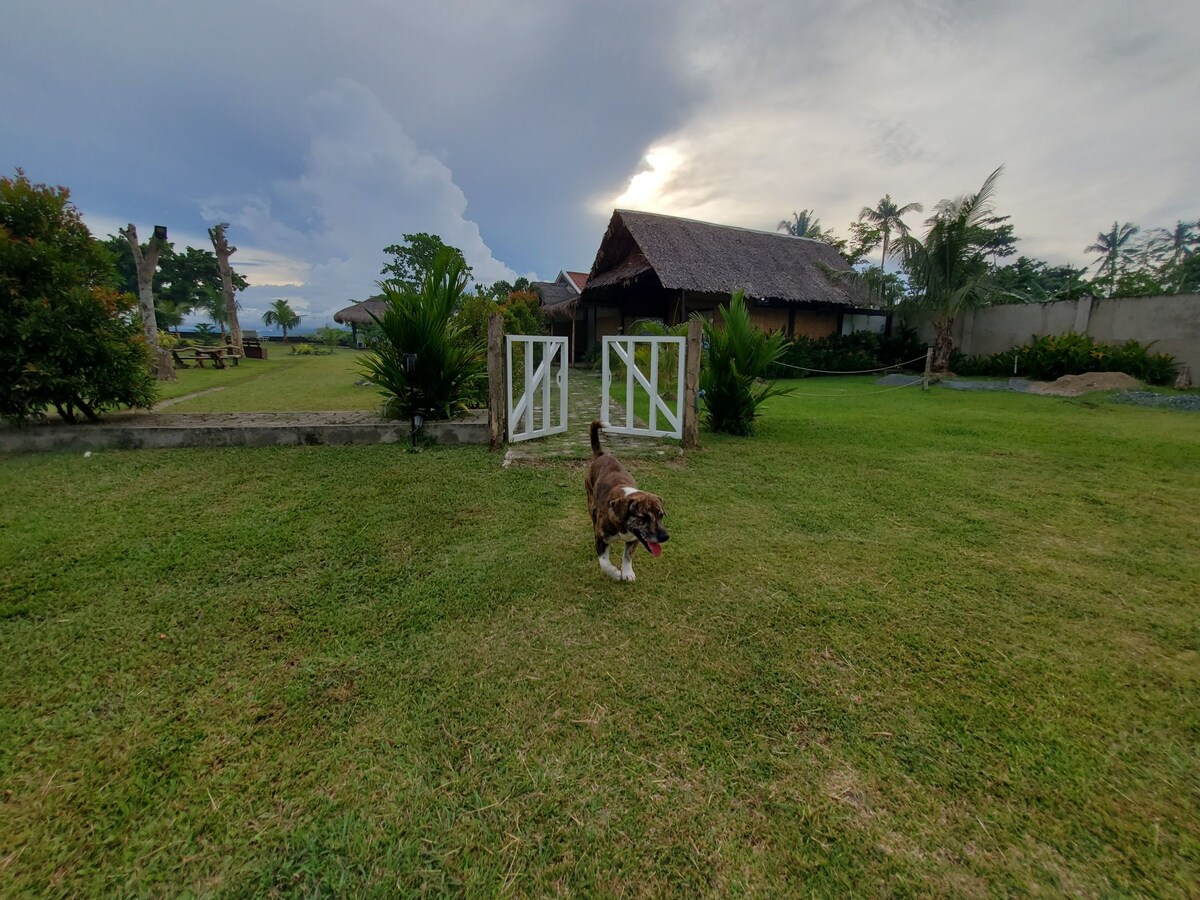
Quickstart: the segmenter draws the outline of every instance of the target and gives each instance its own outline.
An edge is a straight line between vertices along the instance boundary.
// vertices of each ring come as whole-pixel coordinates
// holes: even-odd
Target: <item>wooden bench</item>
[[[215,369],[226,369],[226,361],[231,361],[233,366],[237,367],[240,357],[232,348],[212,347],[192,347],[172,348],[172,355],[175,363],[182,368],[192,368],[188,365],[189,361],[194,362],[196,367],[203,368],[206,360],[212,363]]]
[[[242,344],[244,354],[246,358],[260,359],[267,359],[267,350],[262,344],[257,334],[257,331],[251,330],[244,330]]]

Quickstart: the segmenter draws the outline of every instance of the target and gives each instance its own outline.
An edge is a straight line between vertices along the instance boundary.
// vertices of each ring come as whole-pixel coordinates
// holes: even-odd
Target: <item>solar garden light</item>
[[[416,450],[416,437],[417,431],[423,423],[423,416],[414,412],[411,419],[410,443],[413,450]],[[410,376],[416,372],[417,358],[417,353],[404,353],[404,366],[406,374]]]

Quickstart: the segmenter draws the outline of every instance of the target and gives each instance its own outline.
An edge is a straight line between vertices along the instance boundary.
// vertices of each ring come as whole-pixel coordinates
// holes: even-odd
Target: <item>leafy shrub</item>
[[[362,362],[364,378],[380,387],[385,400],[383,413],[389,417],[406,419],[418,414],[427,419],[447,419],[464,410],[478,394],[481,381],[486,392],[485,345],[467,338],[463,324],[453,316],[462,299],[467,278],[465,262],[450,248],[442,248],[418,288],[391,282],[381,285],[386,306],[382,318],[376,318],[381,334],[372,351]],[[408,361],[414,353],[415,361],[410,370]]]
[[[703,354],[700,381],[704,396],[707,424],[712,431],[740,435],[751,435],[759,405],[769,397],[791,392],[761,378],[783,354],[785,341],[781,334],[766,334],[752,324],[742,290],[732,294],[729,304],[718,309],[723,328],[712,322],[704,322],[705,349]]]
[[[302,342],[291,346],[291,353],[294,355],[315,355],[319,349],[312,344],[307,342]]]
[[[918,337],[915,329],[900,326],[887,336],[868,331],[859,331],[844,335],[831,335],[820,338],[798,336],[785,344],[785,352],[780,362],[788,365],[774,365],[769,374],[773,377],[804,377],[811,374],[802,370],[811,369],[832,372],[852,372],[908,363],[924,355],[926,346]]]
[[[519,334],[538,335],[548,333],[548,322],[541,305],[540,297],[533,291],[517,291],[509,294],[508,298],[501,305],[500,309],[504,317],[504,329],[506,334]]]
[[[493,314],[501,311],[501,306],[490,296],[481,291],[465,296],[454,316],[469,341],[486,344],[490,319]]]
[[[107,409],[123,406],[147,408],[154,403],[155,385],[148,348],[133,315],[134,299],[115,290],[117,275],[111,256],[90,234],[70,200],[67,188],[32,184],[19,169],[15,178],[0,178],[0,348],[0,416],[19,425],[53,407],[66,422],[75,423],[79,412],[92,421]]]
[[[1161,385],[1170,384],[1177,374],[1178,364],[1169,354],[1151,353],[1150,346],[1131,340],[1118,344],[1099,344],[1089,335],[1071,332],[1061,335],[1036,337],[1028,344],[987,356],[954,356],[951,368],[962,375],[1001,376],[1018,375],[1039,380],[1054,380],[1065,375],[1075,375],[1090,372],[1122,372],[1147,383]]]
[[[178,347],[180,343],[180,338],[172,332],[160,329],[157,336],[160,348],[168,350]]]

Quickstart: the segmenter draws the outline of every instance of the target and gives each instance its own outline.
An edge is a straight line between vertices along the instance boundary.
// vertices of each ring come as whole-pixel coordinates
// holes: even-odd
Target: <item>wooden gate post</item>
[[[922,389],[927,392],[929,389],[932,369],[933,347],[928,347],[927,351],[922,382]]]
[[[508,374],[505,370],[503,317],[498,312],[490,316],[488,327],[488,375],[489,389],[488,410],[489,438],[490,450],[499,450],[505,442],[507,424],[506,419],[506,381]]]
[[[697,448],[698,444],[698,399],[702,325],[699,317],[689,320],[685,348],[686,357],[685,368],[685,380],[683,398],[683,425],[682,446],[685,450]]]

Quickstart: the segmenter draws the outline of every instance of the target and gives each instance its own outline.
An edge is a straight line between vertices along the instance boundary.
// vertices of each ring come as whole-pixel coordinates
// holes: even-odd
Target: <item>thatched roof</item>
[[[725,295],[742,288],[749,299],[854,307],[873,305],[867,295],[851,284],[830,278],[818,264],[835,271],[850,271],[850,265],[829,245],[810,239],[629,210],[616,210],[613,214],[582,295],[583,301],[598,300],[602,288],[628,288],[636,281],[657,280],[665,290]]]
[[[378,317],[382,317],[386,306],[385,302],[381,300],[367,300],[365,301],[357,301],[351,306],[338,311],[333,316],[334,321],[343,324],[369,325],[374,323],[371,313]]]
[[[529,287],[540,296],[544,312],[552,318],[558,319],[565,318],[572,318],[580,294],[568,284],[562,281],[554,282],[532,282]]]

